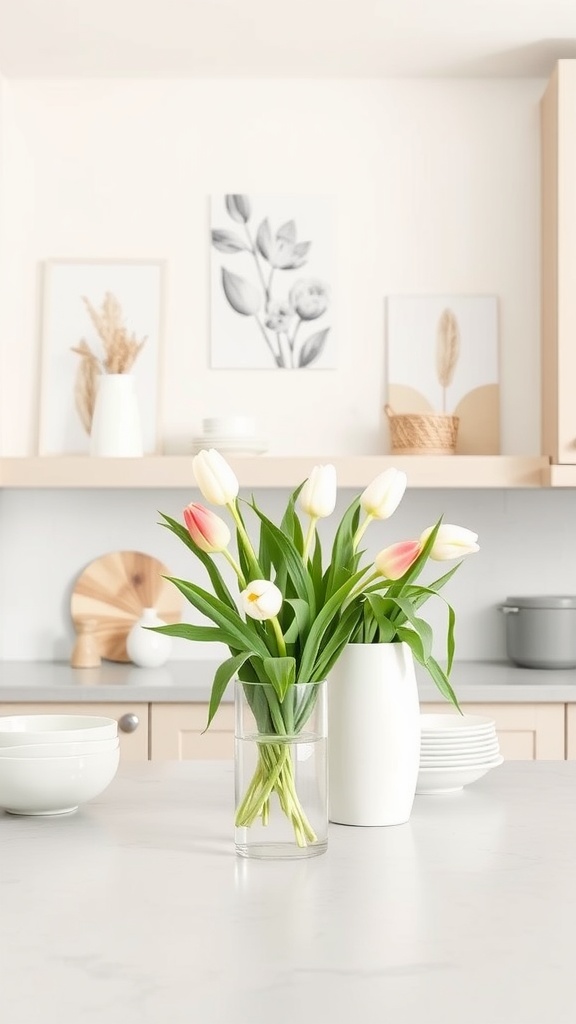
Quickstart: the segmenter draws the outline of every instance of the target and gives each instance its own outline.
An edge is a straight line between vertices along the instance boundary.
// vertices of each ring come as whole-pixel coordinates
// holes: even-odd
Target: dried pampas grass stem
[[[76,373],[74,393],[75,405],[86,433],[90,435],[95,403],[98,379],[102,372],[99,361],[91,351],[85,340],[83,338],[77,346],[71,349],[82,357]]]
[[[110,374],[128,373],[132,368],[141,349],[147,339],[138,340],[134,333],[129,334],[125,325],[120,303],[113,293],[106,291],[100,310],[96,309],[85,295],[82,299],[92,323],[101,341],[104,352],[103,358],[99,358],[84,339],[70,349],[81,357],[75,381],[75,404],[85,430],[90,434],[99,374],[103,372]]]
[[[457,319],[453,311],[447,308],[443,310],[438,322],[437,331],[437,358],[436,363],[438,380],[443,389],[443,403],[442,412],[446,413],[446,390],[452,382],[460,350],[460,332]]]
[[[108,373],[126,373],[131,369],[146,339],[138,341],[133,333],[129,335],[124,322],[121,306],[116,297],[110,292],[106,292],[100,311],[96,310],[86,296],[82,297],[91,320],[103,344],[105,355],[103,362],[104,369]]]

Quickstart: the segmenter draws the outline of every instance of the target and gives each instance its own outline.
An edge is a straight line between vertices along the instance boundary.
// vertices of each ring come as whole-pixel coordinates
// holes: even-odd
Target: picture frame
[[[119,339],[118,354],[132,345],[133,361],[128,371],[133,373],[137,398],[141,416],[144,454],[156,454],[159,450],[159,406],[161,353],[163,341],[166,262],[160,259],[46,259],[42,266],[41,335],[39,397],[38,455],[88,454],[93,383],[85,384],[86,373],[81,372],[92,358],[97,359],[103,372],[107,351],[98,328],[104,324],[106,336]],[[121,354],[108,360],[112,372],[124,372]]]
[[[395,415],[440,416],[454,417],[458,425],[455,453],[465,455],[497,455],[501,453],[500,418],[500,366],[498,300],[497,295],[449,294],[412,295],[388,295],[386,303],[386,352],[387,406]]]
[[[210,245],[211,261],[210,369],[234,370],[279,370],[302,371],[336,368],[335,320],[333,270],[334,200],[328,196],[238,194],[211,195],[210,209],[211,215]]]

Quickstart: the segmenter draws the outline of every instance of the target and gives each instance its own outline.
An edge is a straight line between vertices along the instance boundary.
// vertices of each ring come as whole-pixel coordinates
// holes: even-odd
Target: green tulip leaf
[[[212,687],[209,705],[209,710],[207,723],[203,732],[208,729],[218,709],[227,686],[230,681],[251,655],[247,652],[243,652],[223,662],[218,668],[215,674]]]
[[[172,577],[166,577],[174,584],[196,609],[227,631],[234,640],[234,645],[241,650],[247,650],[251,654],[257,655],[262,658],[268,657],[270,653],[264,642],[247,623],[242,620],[237,612],[232,612],[225,604],[194,584]]]
[[[263,658],[263,667],[280,701],[283,701],[288,690],[294,684],[296,666],[295,659],[291,657]]]

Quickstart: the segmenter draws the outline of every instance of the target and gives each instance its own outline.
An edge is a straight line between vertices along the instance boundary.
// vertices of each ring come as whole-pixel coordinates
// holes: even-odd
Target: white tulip
[[[337,491],[336,469],[332,464],[315,466],[300,493],[299,500],[302,510],[316,520],[331,515],[335,508]]]
[[[430,559],[441,561],[454,559],[479,551],[479,546],[476,542],[479,535],[465,528],[451,524],[441,524],[429,554]],[[420,541],[423,546],[434,528],[429,527],[421,534]]]
[[[215,449],[201,450],[193,459],[192,466],[196,482],[204,498],[214,505],[227,505],[235,499],[239,490],[239,483],[233,471],[221,454]]]
[[[384,520],[388,518],[395,512],[403,497],[407,483],[407,476],[404,472],[391,467],[377,476],[362,493],[360,500],[361,506],[365,513],[373,519]]]
[[[240,597],[244,611],[251,618],[262,621],[274,618],[279,612],[283,602],[282,592],[269,580],[252,580],[241,593]]]

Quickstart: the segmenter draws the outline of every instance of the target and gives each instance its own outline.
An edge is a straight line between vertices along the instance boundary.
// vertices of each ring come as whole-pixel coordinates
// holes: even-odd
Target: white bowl
[[[118,725],[115,719],[89,715],[74,715],[43,714],[39,715],[21,715],[0,717],[0,747],[4,747],[32,743],[56,743],[76,741],[109,739],[117,737]]]
[[[29,758],[60,757],[96,754],[116,750],[119,746],[118,738],[101,740],[52,743],[28,744],[0,747],[0,758]]]
[[[503,763],[504,758],[500,756],[489,763],[481,765],[462,767],[428,767],[420,768],[417,781],[416,794],[423,795],[439,795],[458,791],[481,778],[493,768]]]
[[[65,814],[73,812],[82,804],[101,794],[113,780],[118,768],[120,753],[116,750],[94,754],[48,758],[15,758],[5,757],[0,760],[0,807],[13,814],[34,815]]]

